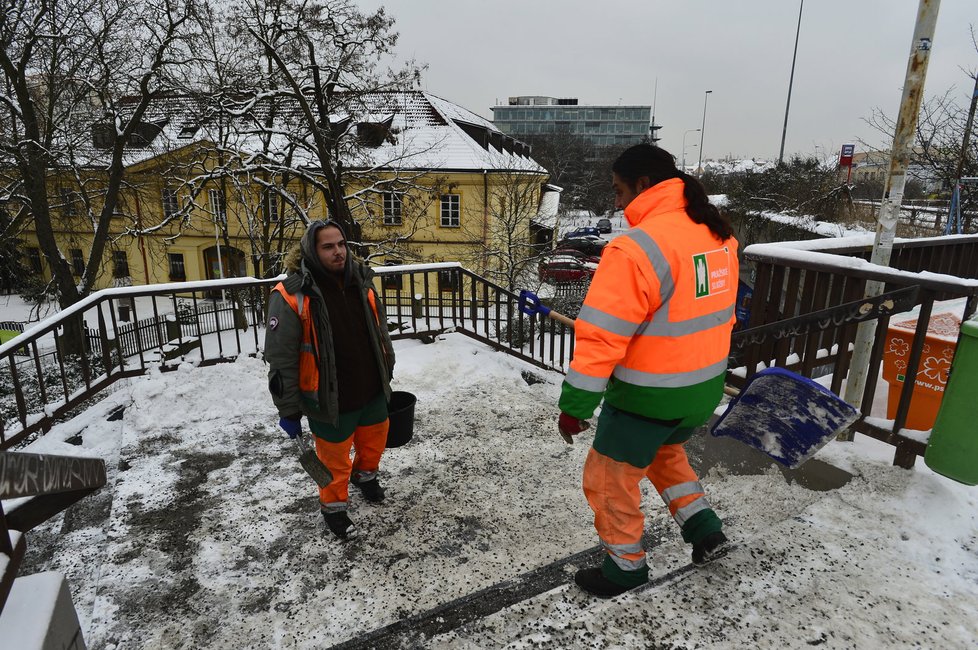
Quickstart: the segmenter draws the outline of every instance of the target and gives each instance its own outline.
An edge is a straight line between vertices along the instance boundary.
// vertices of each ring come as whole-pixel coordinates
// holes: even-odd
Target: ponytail
[[[679,171],[676,176],[684,181],[684,196],[687,202],[686,212],[695,223],[706,225],[709,229],[721,242],[725,241],[733,235],[733,227],[729,220],[717,207],[710,203],[704,188],[699,180],[684,172]]]
[[[684,196],[687,202],[686,211],[691,220],[696,223],[706,225],[714,236],[722,242],[733,236],[733,228],[728,218],[719,211],[717,207],[711,204],[701,183],[695,178],[676,168],[674,157],[664,149],[646,144],[639,144],[625,150],[613,163],[612,170],[621,179],[634,188],[641,177],[647,177],[652,186],[670,179],[679,178],[684,182]]]

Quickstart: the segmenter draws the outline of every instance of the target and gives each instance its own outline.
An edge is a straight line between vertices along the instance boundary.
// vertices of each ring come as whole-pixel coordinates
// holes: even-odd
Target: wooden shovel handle
[[[548,315],[552,319],[557,321],[569,327],[574,328],[575,321],[567,316],[551,310]]]

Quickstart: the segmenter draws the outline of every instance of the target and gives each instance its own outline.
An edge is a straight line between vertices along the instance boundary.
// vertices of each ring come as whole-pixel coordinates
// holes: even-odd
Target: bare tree
[[[296,167],[296,171],[320,191],[332,217],[349,226],[354,224],[346,199],[344,164],[355,159],[364,142],[378,137],[382,141],[391,135],[383,123],[375,123],[375,133],[367,132],[352,119],[355,115],[369,114],[374,107],[367,105],[365,96],[383,91],[402,90],[416,87],[421,70],[411,62],[399,70],[378,71],[379,65],[391,52],[397,41],[397,33],[393,31],[394,21],[381,8],[372,13],[362,13],[351,0],[247,0],[245,4],[244,30],[259,43],[270,65],[282,82],[268,91],[289,98],[298,111],[295,130],[281,134],[296,146],[296,155],[308,154],[309,162],[318,163],[312,172],[310,166]],[[267,98],[257,93],[241,110],[248,111]],[[358,129],[355,137],[346,137],[352,129]]]
[[[592,211],[600,215],[614,206],[611,191],[611,164],[621,151],[619,147],[596,146],[584,137],[568,133],[525,135],[525,141],[533,147],[533,156],[550,173],[550,182],[563,188],[563,196],[568,207]]]
[[[540,205],[541,185],[545,177],[539,169],[499,171],[488,185],[486,230],[477,232],[463,226],[469,240],[481,242],[476,249],[469,248],[457,251],[460,261],[469,266],[478,269],[484,276],[509,290],[528,287],[535,276],[532,271],[539,259],[541,253],[531,240],[531,222],[538,214]]]
[[[978,139],[972,137],[968,131],[969,113],[973,117],[978,87],[978,67],[973,66],[969,69],[960,68],[968,80],[967,90],[976,89],[966,96],[969,103],[962,105],[960,92],[955,88],[949,89],[942,94],[931,97],[922,102],[916,129],[912,165],[908,170],[908,175],[921,182],[938,181],[948,196],[959,178],[978,176]],[[888,139],[892,139],[895,128],[895,120],[877,107],[865,121]],[[974,216],[978,211],[978,191],[963,192],[961,206],[966,231],[972,231]],[[974,26],[970,26],[971,38],[977,54],[978,44]]]
[[[151,139],[157,126],[143,119],[153,97],[164,90],[166,69],[182,64],[187,57],[182,40],[189,29],[193,0],[152,0],[141,4],[117,0],[18,0],[7,4],[0,25],[0,70],[2,74],[0,149],[2,157],[2,199],[19,207],[4,237],[24,227],[28,220],[35,230],[41,250],[49,266],[62,308],[72,304],[91,292],[100,270],[126,178],[126,148]],[[78,279],[55,237],[55,231],[81,230],[91,242]]]

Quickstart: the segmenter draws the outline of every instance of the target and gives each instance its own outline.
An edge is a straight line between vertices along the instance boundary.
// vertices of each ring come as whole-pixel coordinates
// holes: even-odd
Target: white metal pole
[[[940,0],[920,0],[890,159],[889,173],[882,200],[870,262],[885,266],[889,263],[906,180],[906,171],[909,163],[939,9]],[[876,324],[872,320],[860,323],[857,331],[844,399],[859,408],[863,397]],[[879,296],[883,291],[883,282],[869,281],[866,286],[866,297]],[[851,440],[851,432],[844,437]]]
[[[222,205],[221,207],[220,200],[213,194],[211,194],[212,209],[213,209],[215,217],[215,241],[220,279],[224,279],[223,265],[221,251],[219,236],[218,224],[220,220]],[[222,287],[221,294],[222,304],[225,299],[224,289]]]

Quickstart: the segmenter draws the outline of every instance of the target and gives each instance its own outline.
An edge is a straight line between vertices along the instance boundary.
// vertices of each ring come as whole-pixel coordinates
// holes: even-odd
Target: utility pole
[[[704,105],[701,129],[700,128],[701,137],[699,147],[699,158],[697,172],[697,177],[702,177],[703,173],[702,165],[703,153],[703,144],[705,132],[705,128],[706,114],[708,95],[712,93],[712,90],[706,90],[704,94]]]
[[[906,173],[911,153],[940,4],[940,0],[920,0],[893,143],[887,180],[884,190],[870,263],[888,267],[906,181]],[[867,378],[870,355],[874,340],[875,322],[865,321],[858,326],[844,399],[858,408],[861,404]],[[865,297],[875,297],[883,292],[884,284],[879,281],[867,281]],[[852,432],[841,435],[841,439],[852,440]]]
[[[783,159],[785,144],[791,93],[792,89],[797,53],[804,0],[801,0],[800,5],[793,56],[790,75],[784,122],[778,163],[779,167],[783,163]]]

